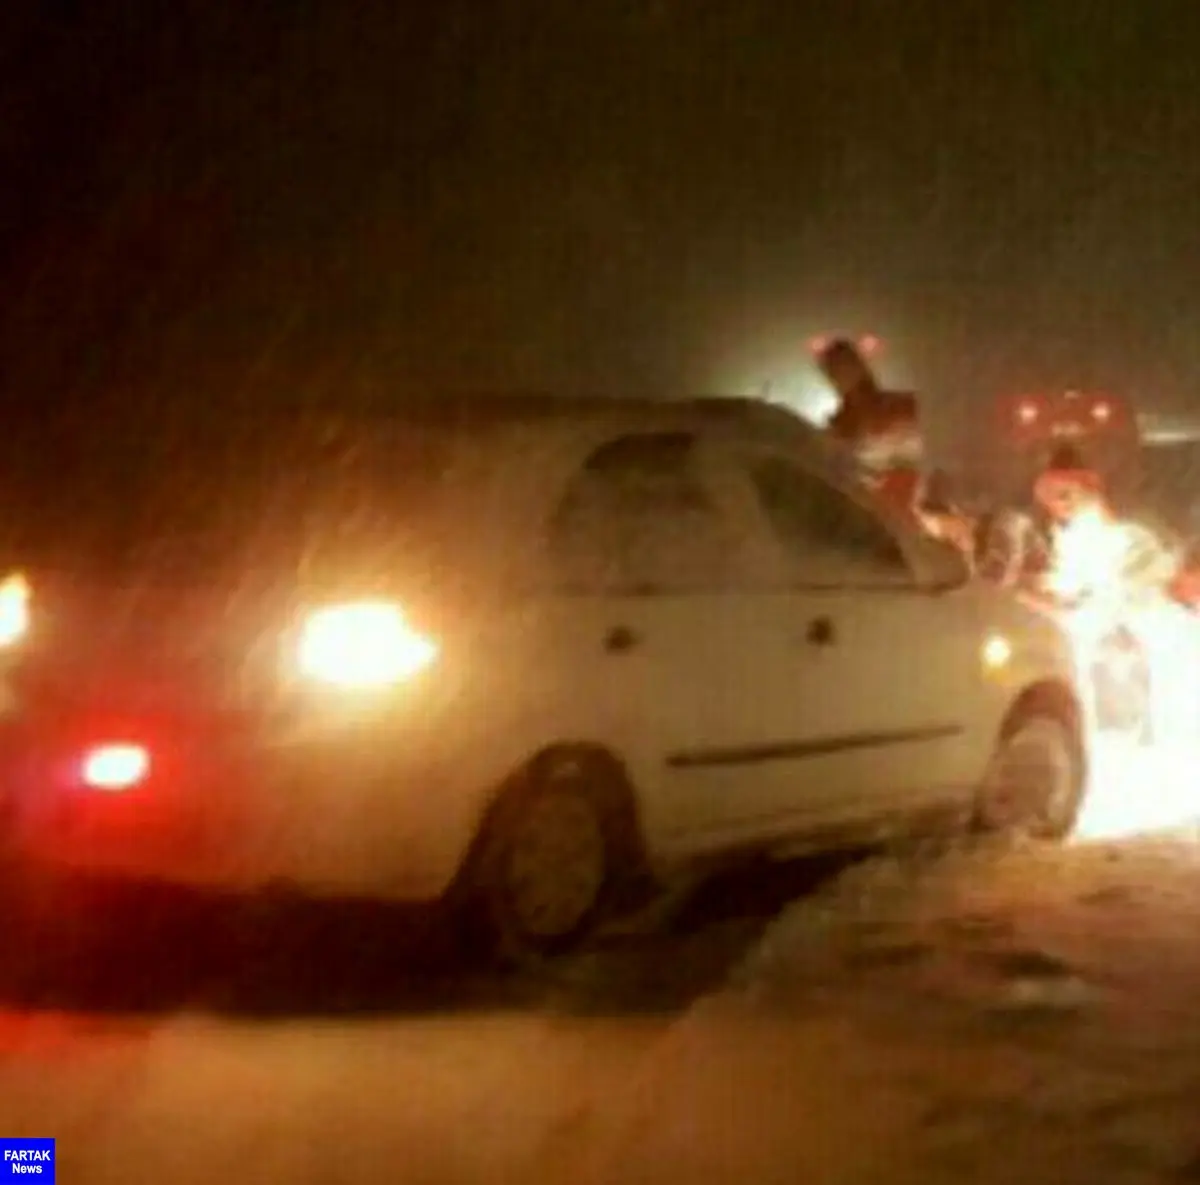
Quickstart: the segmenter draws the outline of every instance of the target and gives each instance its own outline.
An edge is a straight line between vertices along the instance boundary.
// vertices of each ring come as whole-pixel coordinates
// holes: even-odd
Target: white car
[[[615,890],[632,876],[664,877],[720,855],[789,852],[891,833],[947,808],[979,824],[1059,837],[1070,831],[1085,783],[1086,746],[1069,647],[1054,625],[1002,593],[971,581],[959,554],[876,510],[838,475],[821,438],[787,413],[748,401],[655,402],[512,399],[424,408],[370,434],[375,486],[422,490],[406,515],[386,500],[330,512],[323,551],[306,535],[303,564],[277,566],[266,544],[236,596],[136,582],[104,587],[29,563],[0,590],[4,630],[14,708],[7,735],[19,849],[32,867],[243,890],[285,885],[314,895],[463,900],[505,945],[550,952],[578,941],[602,919]],[[309,493],[322,489],[316,470],[283,466]]]

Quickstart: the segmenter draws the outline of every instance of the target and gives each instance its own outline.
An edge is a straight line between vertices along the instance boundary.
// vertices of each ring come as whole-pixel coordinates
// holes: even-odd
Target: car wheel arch
[[[1000,732],[1001,738],[1033,715],[1043,714],[1053,716],[1079,732],[1082,740],[1085,716],[1083,706],[1077,693],[1065,680],[1043,679],[1024,688],[1011,703],[1005,715]]]

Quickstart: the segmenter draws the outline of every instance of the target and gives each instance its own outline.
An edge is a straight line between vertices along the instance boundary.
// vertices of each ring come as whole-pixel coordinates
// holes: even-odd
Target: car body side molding
[[[668,767],[677,769],[735,765],[745,765],[784,760],[797,760],[830,755],[854,749],[879,748],[947,739],[964,734],[965,727],[956,723],[904,730],[856,733],[810,741],[786,741],[742,747],[697,750],[670,754],[665,761]]]

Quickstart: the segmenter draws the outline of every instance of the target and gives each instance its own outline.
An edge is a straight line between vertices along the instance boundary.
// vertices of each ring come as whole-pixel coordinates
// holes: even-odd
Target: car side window
[[[722,512],[718,498],[699,461],[696,439],[688,433],[633,434],[609,442],[594,451],[572,478],[549,523],[550,549],[565,585],[576,590],[639,593],[712,590],[728,587],[736,577],[737,535]]]
[[[891,584],[910,582],[910,567],[896,539],[877,516],[818,475],[783,457],[761,456],[749,460],[749,474],[761,506],[773,531],[799,572],[819,582],[835,582],[848,577],[851,572]]]

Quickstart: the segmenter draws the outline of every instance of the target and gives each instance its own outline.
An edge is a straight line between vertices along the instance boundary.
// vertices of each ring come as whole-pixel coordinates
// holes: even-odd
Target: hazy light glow
[[[95,790],[117,792],[129,789],[146,779],[149,773],[151,764],[149,752],[142,746],[130,743],[114,743],[97,746],[84,755],[81,773],[84,784]]]
[[[331,606],[312,612],[303,625],[299,645],[299,664],[303,673],[314,680],[345,688],[377,688],[404,682],[431,664],[437,656],[437,646],[411,627],[399,606],[387,601],[362,601]]]
[[[1108,632],[1122,623],[1137,640],[1149,670],[1151,745],[1138,744],[1132,739],[1100,733],[1094,718],[1088,721],[1092,765],[1087,797],[1075,834],[1078,840],[1107,840],[1191,826],[1200,821],[1200,785],[1193,776],[1200,750],[1196,732],[1200,714],[1200,619],[1163,597],[1135,597],[1123,571],[1129,543],[1126,525],[1086,512],[1061,531],[1051,586],[1063,593],[1085,597],[1083,608],[1063,614],[1063,622],[1074,649],[1086,703],[1096,702],[1091,682],[1101,643]]]
[[[839,402],[837,395],[823,380],[815,377],[796,380],[786,383],[772,384],[768,390],[768,401],[785,407],[814,426],[825,427],[838,410]]]
[[[1059,529],[1055,542],[1055,564],[1048,581],[1052,590],[1061,596],[1072,597],[1084,595],[1109,597],[1121,593],[1121,574],[1129,548],[1129,541],[1123,524],[1109,520],[1098,508],[1085,508],[1077,512],[1069,524]]]
[[[22,639],[28,632],[30,624],[30,610],[31,590],[27,579],[20,573],[12,574],[0,584],[0,648],[11,646]]]
[[[1013,647],[1008,638],[999,634],[993,634],[986,639],[981,651],[981,659],[986,670],[993,671],[999,671],[1006,667],[1011,660],[1013,653]]]

